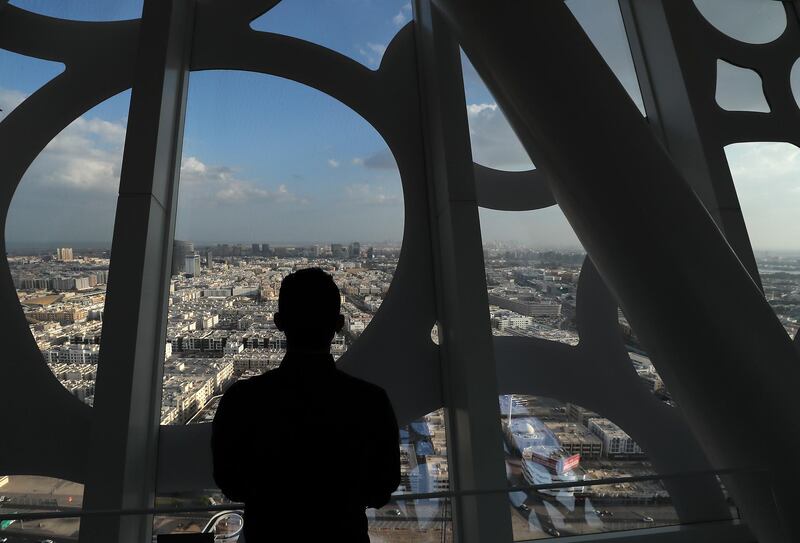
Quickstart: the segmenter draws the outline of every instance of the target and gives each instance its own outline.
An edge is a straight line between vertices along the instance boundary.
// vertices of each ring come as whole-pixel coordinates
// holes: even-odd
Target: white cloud
[[[359,157],[354,157],[352,160],[352,164],[355,165],[364,165],[364,159]]]
[[[0,108],[3,110],[0,114],[0,121],[12,111],[27,98],[27,95],[19,91],[0,87]]]
[[[328,159],[327,164],[332,168],[338,168],[340,164],[337,160],[333,159]]]
[[[182,203],[190,203],[243,204],[256,202],[301,203],[306,202],[292,193],[285,184],[281,184],[275,189],[266,188],[250,181],[239,179],[234,169],[226,166],[207,165],[195,156],[188,156],[183,159],[181,166],[180,198]]]
[[[497,110],[498,106],[494,103],[483,103],[479,104],[467,104],[467,111],[469,115],[477,115],[487,110],[494,112]]]
[[[402,27],[410,18],[411,12],[412,11],[410,3],[406,3],[408,4],[403,5],[400,10],[392,19],[393,24],[398,27]]]
[[[23,182],[33,188],[38,187],[63,188],[85,192],[92,191],[112,193],[118,190],[126,128],[124,122],[112,122],[95,118],[78,117],[48,144],[26,173]]]
[[[370,169],[391,170],[397,170],[397,164],[392,154],[388,148],[373,154],[365,158],[354,159],[354,164],[362,165]]]
[[[800,149],[791,144],[783,142],[749,142],[729,145],[725,150],[739,201],[752,245],[756,249],[797,249],[798,213],[800,206]]]
[[[359,52],[365,59],[368,66],[372,68],[377,68],[380,64],[382,58],[386,50],[387,46],[386,44],[367,42],[365,46],[359,48]]]
[[[383,186],[376,186],[364,183],[357,183],[345,186],[345,193],[350,201],[359,205],[392,206],[397,205],[402,203],[402,197],[396,194],[388,194]]]
[[[497,169],[508,170],[528,170],[533,168],[533,164],[496,103],[476,103],[467,105],[467,111],[473,159],[477,163]]]

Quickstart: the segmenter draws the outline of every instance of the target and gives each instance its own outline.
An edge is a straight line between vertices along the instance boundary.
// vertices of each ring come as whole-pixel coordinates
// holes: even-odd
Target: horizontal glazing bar
[[[422,493],[393,494],[391,502],[429,499],[449,498],[461,496],[506,493],[521,491],[536,491],[585,486],[593,486],[697,477],[702,476],[721,476],[763,472],[763,469],[753,468],[732,468],[728,469],[693,471],[668,474],[658,474],[642,476],[632,476],[543,484],[510,486],[499,489],[479,489],[456,491],[445,491]],[[226,503],[193,508],[156,508],[117,510],[84,510],[35,513],[13,513],[5,514],[0,510],[0,520],[38,520],[58,518],[72,518],[90,516],[115,515],[134,515],[190,513],[243,510],[244,503]],[[332,494],[327,497],[335,498],[337,494]]]

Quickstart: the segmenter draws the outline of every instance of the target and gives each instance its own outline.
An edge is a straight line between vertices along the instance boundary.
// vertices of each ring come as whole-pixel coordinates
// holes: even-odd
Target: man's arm
[[[246,475],[241,472],[241,462],[237,461],[236,455],[240,448],[244,432],[243,410],[239,408],[241,392],[240,388],[235,384],[222,396],[212,424],[212,437],[211,441],[213,461],[213,477],[218,486],[228,498],[234,501],[245,501],[247,493],[247,484]]]
[[[390,401],[385,391],[381,390],[372,407],[374,415],[372,429],[373,440],[369,452],[369,471],[365,491],[365,500],[368,507],[378,508],[389,502],[392,492],[397,489],[400,482],[400,465],[399,432],[397,421]]]

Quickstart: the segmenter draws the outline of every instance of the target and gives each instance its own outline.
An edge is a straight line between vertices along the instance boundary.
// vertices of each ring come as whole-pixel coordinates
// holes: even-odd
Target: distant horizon
[[[327,246],[334,244],[346,244],[357,242],[362,245],[389,246],[402,246],[402,240],[386,240],[376,241],[372,240],[352,239],[332,241],[197,241],[190,239],[176,239],[176,241],[188,241],[199,247],[211,247],[224,244],[250,246],[255,243],[266,244],[275,247],[303,247],[316,245]],[[28,241],[24,242],[14,241],[6,241],[6,251],[35,250],[54,250],[61,247],[70,247],[74,249],[87,250],[93,249],[102,250],[111,250],[111,241],[76,241],[42,242]],[[483,247],[485,249],[494,244],[506,245],[510,248],[525,249],[537,251],[558,251],[587,253],[583,247],[572,245],[531,245],[521,240],[484,240]],[[764,249],[754,248],[753,252],[756,257],[780,256],[785,257],[800,257],[800,249]]]
[[[402,240],[380,240],[346,239],[331,241],[322,241],[316,240],[306,241],[198,241],[188,238],[175,238],[175,241],[183,241],[190,242],[199,247],[204,247],[220,245],[237,245],[250,246],[256,243],[279,247],[299,246],[298,247],[318,245],[323,246],[328,246],[332,244],[349,244],[355,242],[365,245],[402,246]],[[44,242],[34,241],[6,241],[6,250],[33,249],[53,249],[67,247],[79,249],[111,249],[111,241],[87,241],[48,241]],[[541,245],[533,246],[519,240],[490,240],[482,242],[484,247],[494,244],[512,245],[518,248],[541,250],[564,250],[586,252],[582,247],[574,245]]]

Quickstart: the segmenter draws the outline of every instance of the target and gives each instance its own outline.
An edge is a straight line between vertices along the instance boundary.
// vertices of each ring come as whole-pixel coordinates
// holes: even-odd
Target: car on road
[[[559,531],[553,527],[545,525],[542,529],[547,534],[553,537],[558,537],[561,535]]]
[[[642,522],[649,523],[653,523],[654,521],[655,520],[651,517],[640,513],[639,514],[641,518]]]
[[[523,512],[529,513],[530,512],[530,508],[527,504],[523,503],[519,506],[519,510]]]
[[[396,509],[391,509],[385,512],[391,516],[395,516],[397,517],[402,516],[402,512],[400,510]]]

